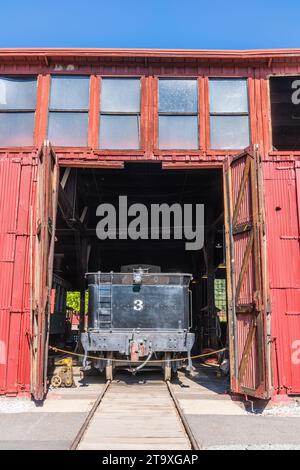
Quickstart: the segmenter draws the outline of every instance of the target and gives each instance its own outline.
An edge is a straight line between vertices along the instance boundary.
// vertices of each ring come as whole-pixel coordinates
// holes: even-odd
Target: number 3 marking
[[[144,306],[144,304],[142,300],[136,299],[138,300],[134,300],[134,310],[139,311],[143,310]]]

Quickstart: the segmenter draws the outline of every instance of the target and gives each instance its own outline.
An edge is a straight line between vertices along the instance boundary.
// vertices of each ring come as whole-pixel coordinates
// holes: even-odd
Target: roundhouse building
[[[222,341],[229,346],[231,392],[262,398],[300,394],[300,81],[300,50],[226,51],[165,50],[53,49],[1,49],[0,54],[0,394],[33,396],[37,400],[43,399],[47,385],[48,345],[64,341],[66,330],[66,291],[81,292],[81,329],[85,328],[84,304],[85,276],[86,271],[118,271],[123,264],[140,263],[159,265],[163,271],[193,273],[193,325],[198,335],[196,350],[220,346],[220,308],[225,328]],[[96,235],[96,208],[101,201],[114,203],[120,195],[127,195],[130,202],[153,203],[201,203],[205,205],[205,237],[203,250],[186,251],[181,240],[174,239],[99,240]],[[223,307],[216,306],[216,286],[223,286]]]

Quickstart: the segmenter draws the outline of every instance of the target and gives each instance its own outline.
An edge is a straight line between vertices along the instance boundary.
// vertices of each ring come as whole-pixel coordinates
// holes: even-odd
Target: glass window
[[[210,126],[211,140],[213,148],[220,149],[239,149],[246,148],[249,144],[249,121],[248,116],[211,116],[210,122]]]
[[[249,146],[250,140],[249,117],[247,81],[247,79],[227,79],[216,79],[210,79],[209,83],[210,101],[210,136],[211,148],[216,149],[240,149]]]
[[[140,80],[135,78],[103,78],[101,84],[101,90],[100,107],[101,111],[100,122],[100,131],[99,140],[101,149],[138,149],[140,146]]]
[[[49,112],[49,121],[48,140],[57,146],[66,146],[79,147],[88,145],[87,144],[88,113],[81,113],[71,112],[67,113],[53,112]]]
[[[241,112],[248,113],[247,81],[244,79],[212,79],[210,82],[210,110],[212,114],[214,112],[219,113],[236,113]]]
[[[50,109],[69,110],[88,110],[89,106],[89,77],[76,76],[62,76],[60,77],[52,77],[51,84]]]
[[[36,101],[36,90],[37,82],[35,78],[18,78],[0,77],[0,146],[4,147],[17,146],[29,146],[33,145],[34,137],[34,128]]]
[[[159,138],[159,149],[196,149],[199,147],[198,136],[198,91],[197,80],[191,79],[161,79],[159,82],[159,104],[158,108],[159,118],[158,128]]]
[[[0,145],[5,147],[24,146],[31,146],[33,143],[34,115],[34,113],[0,113]]]
[[[140,113],[140,80],[136,79],[119,78],[107,79],[102,79],[101,94],[101,112],[129,112]]]
[[[159,112],[178,113],[198,113],[197,86],[197,80],[159,80]]]
[[[125,115],[102,115],[101,117],[100,126],[102,138],[101,143],[101,147],[107,149],[135,149],[139,148],[139,116]]]
[[[89,98],[89,88],[90,78],[81,76],[56,76],[51,78],[51,87],[48,126],[48,139],[54,145],[59,146],[82,147],[87,146],[88,126]]]
[[[198,146],[198,120],[197,116],[172,116],[162,115],[159,119],[159,138],[160,148],[167,149],[181,148],[192,149],[196,149]]]

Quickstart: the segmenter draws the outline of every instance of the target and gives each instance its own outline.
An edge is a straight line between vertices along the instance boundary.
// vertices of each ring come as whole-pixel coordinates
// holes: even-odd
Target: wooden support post
[[[88,243],[87,238],[83,238],[82,240],[81,247],[81,270],[82,268],[81,274],[80,295],[80,331],[84,331],[86,327],[85,316],[85,273],[87,272],[88,268],[87,264],[88,248]]]
[[[208,305],[207,314],[207,327],[208,347],[217,348],[218,344],[216,322],[216,312],[214,294],[215,268],[214,252],[215,238],[215,227],[213,230],[208,232],[206,248],[207,264],[207,307]]]

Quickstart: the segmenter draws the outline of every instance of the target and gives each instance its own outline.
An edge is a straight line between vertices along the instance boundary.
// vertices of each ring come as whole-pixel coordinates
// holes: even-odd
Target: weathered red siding
[[[264,163],[264,180],[266,211],[267,237],[270,293],[272,313],[273,369],[275,389],[280,393],[295,394],[300,394],[300,268],[298,204],[297,193],[300,189],[297,185],[295,161],[279,161]]]
[[[30,355],[29,351],[30,331],[30,280],[29,263],[30,229],[30,208],[34,203],[34,179],[35,169],[33,157],[20,154],[0,156],[0,394],[12,395],[30,392]]]

